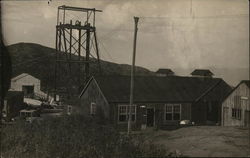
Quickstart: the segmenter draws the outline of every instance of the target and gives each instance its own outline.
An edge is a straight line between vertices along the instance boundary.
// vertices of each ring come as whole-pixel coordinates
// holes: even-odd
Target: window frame
[[[128,122],[129,112],[129,106],[131,105],[123,104],[119,104],[118,106],[118,110],[117,117],[118,123],[127,123]],[[134,113],[132,109],[131,115],[132,113],[132,117],[134,114],[134,120],[132,120],[130,121],[134,123],[135,121],[136,123],[137,117],[137,104],[136,106],[135,104],[131,106],[135,108]],[[126,107],[126,111],[125,109],[126,112],[124,112],[121,114],[126,116],[126,117],[125,121],[120,121],[120,117],[121,113],[120,115],[120,108],[122,107]]]
[[[90,115],[96,115],[96,112],[97,106],[95,102],[91,102],[90,107]],[[93,105],[94,105],[94,106],[93,107]]]
[[[232,108],[231,115],[232,113],[231,117],[234,119],[236,119],[241,120],[242,116],[242,109],[238,108]]]
[[[69,105],[67,107],[67,114],[70,115],[72,114],[72,107],[73,106]]]
[[[165,104],[165,106],[164,113],[165,113],[164,117],[164,121],[181,121],[182,112],[181,114],[182,108],[182,104],[178,104],[174,103],[175,104]],[[174,114],[177,112],[174,111],[174,107],[177,106],[179,107],[179,113],[178,111],[179,117],[179,119],[177,120],[174,119]],[[167,114],[172,114],[172,116],[171,120],[167,120]],[[172,112],[167,112],[167,107],[171,107],[172,108]]]

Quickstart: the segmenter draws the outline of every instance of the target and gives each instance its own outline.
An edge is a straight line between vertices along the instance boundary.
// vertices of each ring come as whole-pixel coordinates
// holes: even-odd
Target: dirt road
[[[156,143],[162,144],[166,146],[167,150],[172,151],[179,150],[184,156],[201,157],[246,157],[250,155],[248,143],[248,131],[249,130],[235,127],[206,126],[193,126],[191,127],[186,127],[175,130],[169,131],[157,130],[159,131],[151,131],[147,132],[147,136],[151,139]]]

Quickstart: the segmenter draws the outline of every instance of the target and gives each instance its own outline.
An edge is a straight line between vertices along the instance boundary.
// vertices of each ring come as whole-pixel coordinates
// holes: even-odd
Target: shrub
[[[141,156],[162,156],[167,155],[163,146],[155,145],[153,143],[146,140],[141,136],[133,136],[121,135],[112,125],[108,124],[104,121],[96,120],[90,117],[86,117],[79,115],[74,115],[72,116],[68,116],[61,118],[56,118],[48,120],[44,120],[39,122],[28,123],[20,121],[14,125],[3,128],[1,141],[2,147],[2,155],[7,158],[11,157],[28,158],[70,158],[107,158],[118,157],[123,158]]]

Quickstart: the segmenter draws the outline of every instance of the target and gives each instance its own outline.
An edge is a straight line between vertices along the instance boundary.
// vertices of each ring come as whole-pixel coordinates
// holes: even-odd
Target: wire
[[[138,17],[141,19],[189,19],[193,18],[197,19],[210,18],[234,18],[245,17],[249,17],[249,14],[229,14],[227,15],[222,15],[206,16],[174,16],[168,17],[164,16],[154,17]]]
[[[106,53],[111,61],[112,63],[114,61],[112,57],[106,48],[103,43],[100,39],[99,37],[99,42],[103,48],[105,53]]]

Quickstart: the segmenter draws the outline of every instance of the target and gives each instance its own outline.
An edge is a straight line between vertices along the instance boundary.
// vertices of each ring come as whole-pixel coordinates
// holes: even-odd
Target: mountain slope
[[[38,44],[30,43],[18,43],[6,47],[10,55],[12,63],[12,77],[16,76],[22,73],[28,73],[40,79],[42,84],[42,89],[53,89],[54,85],[55,65],[55,56],[56,50],[51,48],[46,47]],[[101,64],[102,74],[109,75],[130,75],[130,66],[123,64],[118,64],[101,60]],[[73,78],[72,83],[73,86],[79,86],[76,85],[77,81],[75,76],[79,75],[79,73],[76,64],[72,68],[71,78]],[[136,75],[150,75],[154,73],[142,67],[136,67]],[[90,70],[92,75],[99,73],[99,68],[97,62],[90,65]],[[68,84],[67,79],[61,83],[63,85]],[[67,69],[66,65],[62,67],[63,72]],[[91,59],[92,61],[95,59]]]

